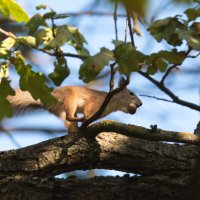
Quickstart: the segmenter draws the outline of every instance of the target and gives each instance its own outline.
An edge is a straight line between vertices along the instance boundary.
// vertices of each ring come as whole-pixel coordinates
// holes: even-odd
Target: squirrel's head
[[[126,88],[125,87],[122,91],[115,95],[118,97],[120,103],[119,104],[119,110],[120,110],[127,113],[131,114],[135,114],[136,110],[141,106],[142,106],[142,102],[133,91],[131,91]],[[123,78],[122,77],[119,81],[118,85],[119,87],[125,84],[125,79]]]

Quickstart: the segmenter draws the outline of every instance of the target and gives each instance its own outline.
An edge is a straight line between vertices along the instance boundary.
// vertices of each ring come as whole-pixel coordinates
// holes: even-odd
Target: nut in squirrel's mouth
[[[137,109],[137,107],[134,103],[130,103],[128,107],[128,112],[131,114],[135,114]]]

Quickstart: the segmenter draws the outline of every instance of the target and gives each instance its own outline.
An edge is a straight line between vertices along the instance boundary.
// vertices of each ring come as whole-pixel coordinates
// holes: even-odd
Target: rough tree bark
[[[87,132],[90,137],[84,137],[86,133],[73,136],[65,136],[53,139],[34,145],[16,150],[0,152],[0,199],[70,199],[170,199],[178,199],[183,191],[194,166],[198,153],[198,145],[193,144],[199,144],[199,136],[186,133],[169,132],[160,130],[151,130],[131,125],[127,126],[122,124],[111,122],[105,122],[96,124],[88,128]],[[108,169],[113,169],[140,175],[133,177],[98,177],[88,180],[79,180],[72,178],[61,180],[53,178],[54,175],[80,169],[84,170],[93,168]],[[186,142],[187,144],[179,144],[160,142],[165,140],[167,141]],[[116,132],[102,132],[103,130],[108,131],[108,129]],[[95,137],[91,137],[93,135],[98,135]],[[147,140],[138,138],[146,138]]]

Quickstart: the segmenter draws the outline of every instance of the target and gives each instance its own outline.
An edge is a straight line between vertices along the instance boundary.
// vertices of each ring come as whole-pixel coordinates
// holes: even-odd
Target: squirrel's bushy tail
[[[26,111],[38,109],[43,107],[41,102],[39,100],[35,100],[28,91],[23,91],[19,89],[16,89],[15,92],[15,96],[8,96],[7,98],[9,102],[10,102],[14,109],[17,113],[21,112],[25,112]]]

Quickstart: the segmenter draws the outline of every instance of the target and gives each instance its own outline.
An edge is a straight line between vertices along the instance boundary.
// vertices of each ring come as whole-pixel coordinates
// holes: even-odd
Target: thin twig
[[[146,95],[140,94],[139,96],[151,98],[158,100],[164,101],[168,102],[175,103],[174,101],[162,98],[156,97],[157,96]]]
[[[197,58],[200,54],[200,52],[199,52],[194,56],[188,55],[187,58]]]
[[[133,35],[131,22],[130,17],[129,11],[127,9],[127,16],[128,22],[129,32],[131,40],[132,45],[135,47],[134,36]]]
[[[43,132],[49,134],[55,133],[55,132],[59,133],[63,133],[67,131],[64,129],[55,129],[39,128],[32,127],[24,128],[25,127],[19,128],[4,128],[0,127],[0,132],[7,132],[5,131],[12,132]]]
[[[115,0],[115,6],[114,13],[114,17],[113,15],[114,20],[115,32],[116,40],[118,40],[118,35],[117,22],[117,12],[118,0]]]
[[[114,77],[117,71],[117,66],[115,69],[116,62],[113,62],[115,63],[110,64],[110,69],[111,67],[110,74],[111,74],[110,79],[109,85],[110,87],[109,92],[113,91],[114,87]]]
[[[0,32],[5,35],[5,36],[10,37],[14,39],[16,39],[16,36],[11,32],[7,32],[1,28],[0,27]]]
[[[83,11],[85,12],[73,13],[75,12],[69,13],[64,13],[60,14],[61,16],[63,15],[67,15],[71,16],[76,17],[84,15],[95,16],[113,16],[113,13],[112,12],[108,12],[94,11]],[[126,17],[126,14],[117,14],[117,17]],[[58,17],[59,15],[59,14],[57,15]]]
[[[167,70],[162,78],[160,82],[162,84],[164,84],[164,82],[167,77],[173,69],[178,69],[177,64],[175,64],[173,65],[167,69]]]
[[[128,18],[126,18],[126,22],[125,33],[125,39],[124,37],[125,44],[127,42],[127,38],[128,28]]]
[[[87,59],[88,57],[89,56],[84,56],[71,53],[67,53],[63,52],[62,53],[58,52],[54,52],[39,48],[34,48],[36,49],[51,56],[62,57],[64,56],[67,57],[77,58],[82,60],[83,59]]]
[[[146,78],[159,88],[159,89],[169,96],[174,102],[183,106],[185,106],[192,109],[199,111],[200,111],[200,106],[196,104],[194,104],[190,102],[188,102],[178,98],[177,96],[164,85],[160,83],[160,82],[156,80],[146,73],[142,71],[138,71],[138,73],[142,75],[142,76]]]

